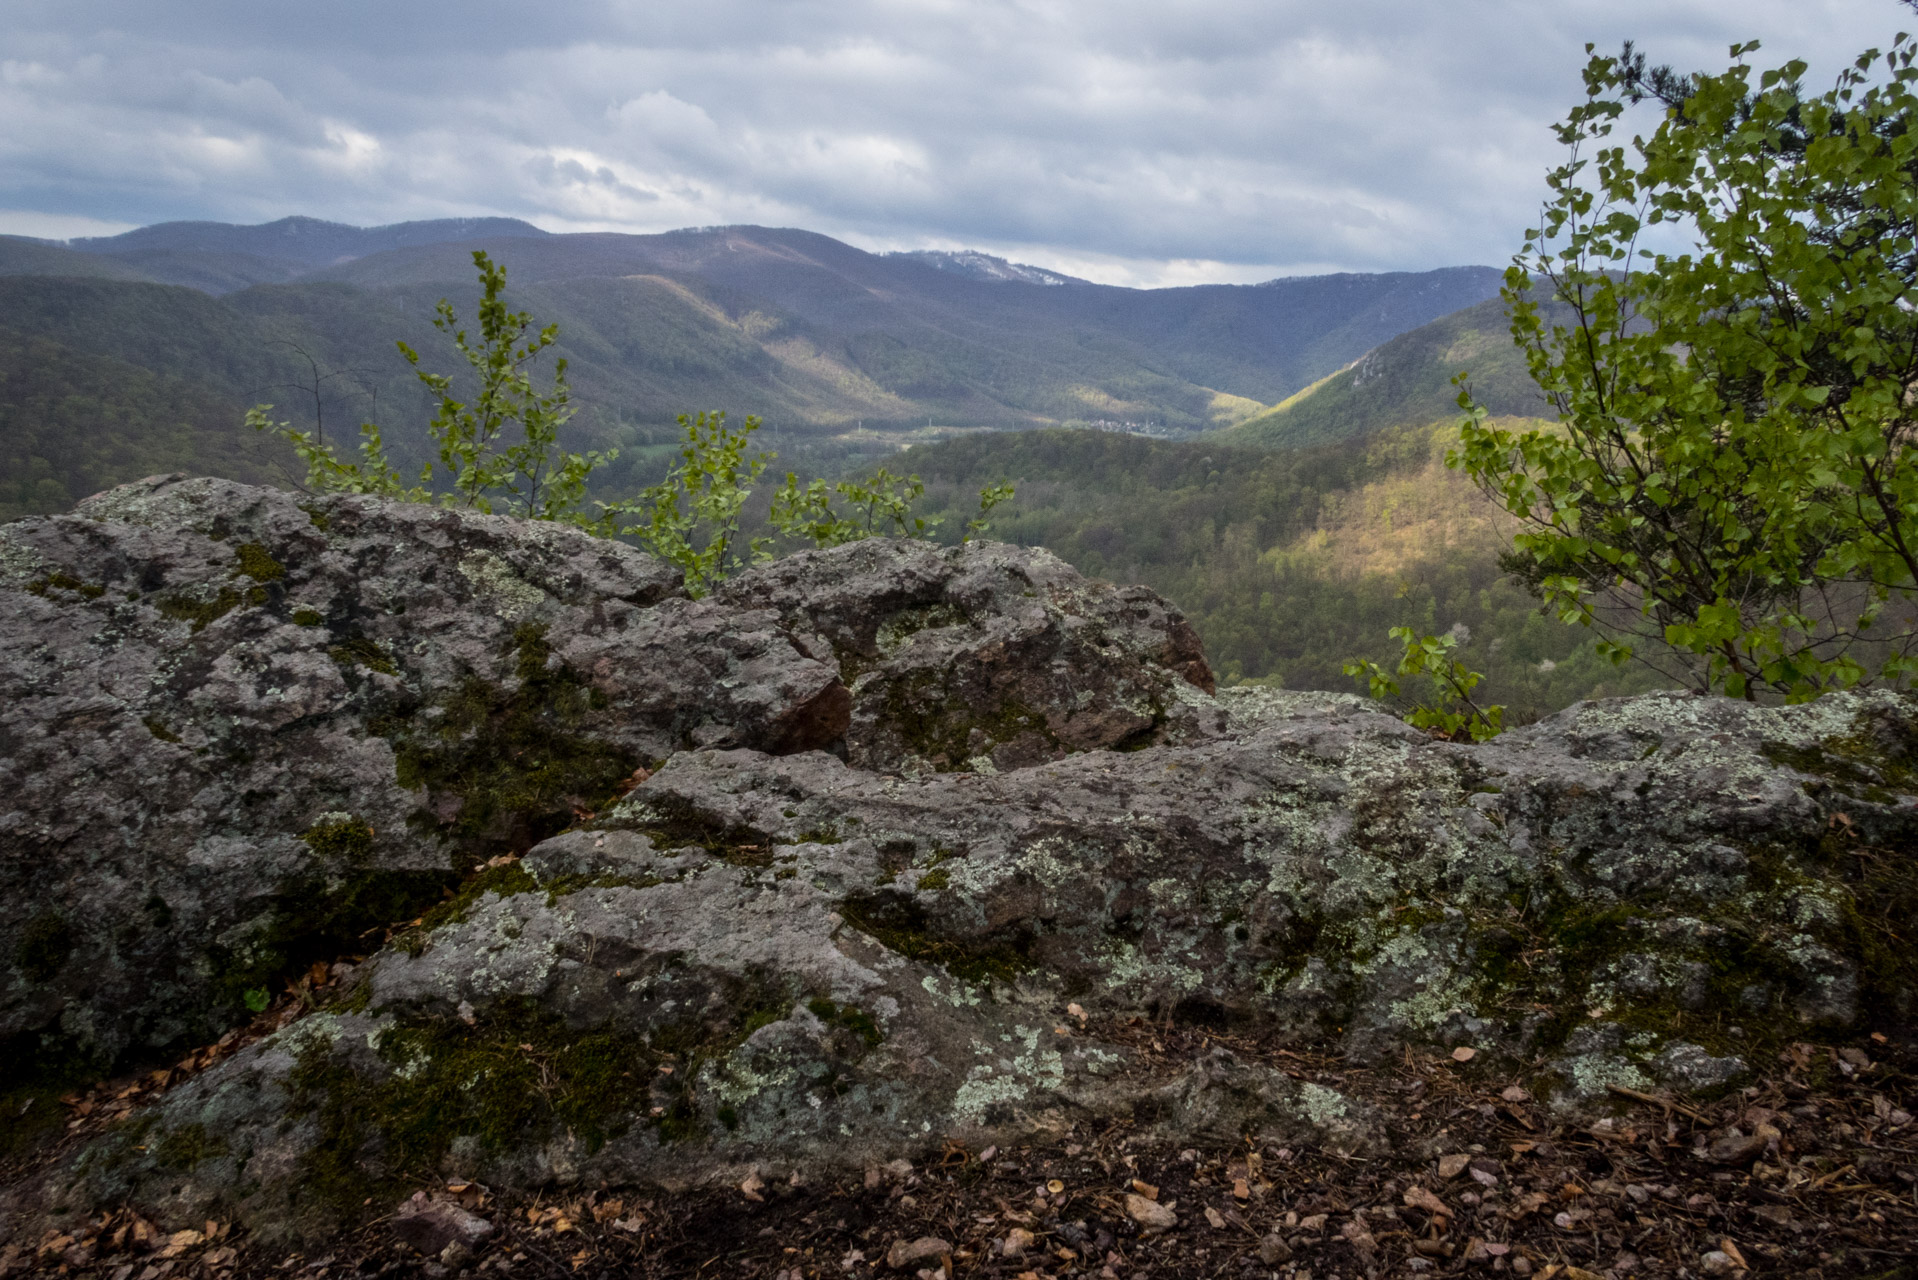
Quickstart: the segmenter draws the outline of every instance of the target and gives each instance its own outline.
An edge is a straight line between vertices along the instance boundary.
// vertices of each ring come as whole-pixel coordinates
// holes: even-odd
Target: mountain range
[[[508,303],[558,326],[578,409],[567,444],[624,449],[611,484],[641,483],[668,450],[676,414],[705,407],[757,415],[784,441],[886,435],[906,430],[1005,429],[1094,423],[1179,438],[1249,419],[1399,334],[1492,296],[1499,274],[1483,267],[1146,290],[1099,285],[976,252],[870,253],[810,231],[741,226],[653,234],[551,234],[514,219],[445,220],[366,228],[291,217],[257,227],[186,221],[63,243],[0,236],[0,346],[17,367],[26,347],[59,367],[63,412],[29,406],[23,381],[0,384],[0,517],[64,504],[125,475],[54,459],[152,455],[118,438],[222,439],[220,447],[182,459],[203,467],[232,452],[230,428],[179,435],[180,421],[145,421],[140,404],[195,404],[195,422],[237,421],[249,404],[272,402],[278,416],[339,441],[366,417],[382,422],[403,461],[423,461],[429,402],[394,346],[402,338],[423,352],[427,369],[454,370],[459,357],[430,324],[441,297],[470,320],[478,298],[472,254],[484,250],[508,269]],[[183,384],[176,394],[128,397],[105,371],[124,366]],[[106,439],[83,442],[90,394]]]
[[[509,267],[509,302],[559,326],[581,411],[568,444],[621,447],[599,487],[625,495],[654,480],[674,452],[673,413],[705,406],[762,414],[783,468],[830,472],[854,445],[881,454],[914,443],[895,469],[921,472],[943,529],[962,527],[983,484],[1014,481],[1019,498],[994,518],[993,536],[1048,547],[1088,574],[1153,585],[1188,612],[1224,677],[1343,689],[1352,654],[1387,660],[1386,629],[1404,622],[1474,637],[1466,656],[1519,716],[1632,687],[1499,574],[1497,511],[1444,463],[1460,371],[1494,415],[1540,416],[1544,407],[1504,329],[1497,273],[1483,268],[1162,290],[1113,289],[971,251],[877,255],[807,232],[733,226],[652,236],[550,235],[523,225],[444,222],[364,230],[292,219],[261,229],[178,223],[71,245],[0,238],[0,518],[63,509],[88,492],[154,471],[181,470],[273,483],[298,470],[285,449],[240,427],[244,406],[271,400],[277,414],[343,444],[363,416],[384,422],[401,455],[418,463],[430,409],[392,343],[405,336],[439,369],[452,363],[429,319],[439,297],[473,315],[472,251],[483,248]],[[264,263],[286,278],[227,289],[182,283],[260,274]],[[1104,425],[1106,432],[1005,429],[1077,424]]]
[[[1251,415],[1399,333],[1492,295],[1498,276],[1489,268],[1282,279],[1259,285],[1142,290],[1092,284],[975,253],[871,254],[815,233],[753,227],[712,228],[643,236],[595,233],[554,235],[508,220],[411,223],[367,230],[288,218],[259,228],[177,222],[65,245],[0,238],[0,276],[77,276],[187,287],[223,298],[250,317],[298,315],[330,357],[347,358],[356,338],[318,323],[312,300],[337,285],[363,293],[361,331],[393,312],[398,325],[377,334],[383,356],[402,336],[418,344],[434,300],[474,293],[471,252],[483,248],[508,267],[511,289],[540,319],[558,322],[575,369],[598,403],[634,420],[665,421],[689,407],[717,403],[796,429],[836,428],[851,422],[1017,427],[1099,418],[1157,422],[1193,432]]]

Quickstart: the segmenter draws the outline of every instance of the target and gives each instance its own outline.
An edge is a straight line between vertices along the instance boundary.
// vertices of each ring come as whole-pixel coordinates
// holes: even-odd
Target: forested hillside
[[[1470,388],[1476,400],[1496,416],[1539,416],[1547,408],[1508,332],[1505,303],[1491,299],[1433,321],[1387,341],[1352,364],[1257,415],[1216,434],[1215,438],[1261,447],[1292,447],[1360,437],[1392,426],[1448,420],[1457,415],[1455,375],[1468,372]]]
[[[1442,462],[1452,427],[1395,428],[1367,439],[1278,452],[1217,443],[1164,442],[1091,432],[1047,431],[974,437],[912,449],[906,462],[924,477],[950,528],[957,528],[980,485],[1010,480],[1019,497],[994,519],[992,536],[1052,550],[1089,575],[1152,586],[1187,612],[1223,680],[1265,679],[1293,688],[1360,689],[1340,668],[1352,657],[1397,658],[1386,631],[1403,624],[1434,633],[1460,628],[1463,660],[1489,676],[1483,692],[1524,721],[1579,699],[1657,688],[1662,681],[1640,668],[1615,668],[1594,656],[1589,633],[1540,614],[1536,601],[1502,575],[1496,558],[1505,541],[1494,509]]]
[[[248,431],[233,415],[230,400],[203,384],[159,374],[110,356],[81,353],[42,336],[0,326],[0,520],[65,509],[83,497],[131,478],[172,471],[214,474],[257,483],[283,483],[295,461],[287,450]]]
[[[1022,427],[1108,420],[1186,435],[1244,419],[1399,333],[1490,295],[1498,274],[1489,268],[1279,279],[1260,285],[1143,290],[1100,286],[977,255],[876,255],[807,231],[737,226],[653,235],[547,235],[523,224],[444,222],[364,229],[290,218],[261,228],[171,223],[73,247],[0,237],[0,277],[97,279],[190,286],[242,317],[288,319],[294,327],[261,333],[350,361],[390,405],[409,378],[391,343],[402,337],[430,352],[432,306],[442,295],[469,310],[476,293],[471,252],[483,247],[508,269],[510,301],[557,325],[581,391],[576,443],[602,446],[670,424],[677,413],[703,407],[757,414],[781,431],[831,435],[851,428]],[[71,309],[82,324],[115,329],[134,348],[152,336],[99,288],[77,294]]]

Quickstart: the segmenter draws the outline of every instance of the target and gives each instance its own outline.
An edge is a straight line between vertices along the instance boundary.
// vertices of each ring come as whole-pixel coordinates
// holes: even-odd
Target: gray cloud
[[[1757,36],[1773,59],[1805,55],[1824,76],[1865,45],[1886,43],[1908,13],[1888,0],[1457,0],[1444,6],[1407,0],[1192,0],[1179,6],[1119,0],[674,0],[528,5],[478,0],[285,6],[193,0],[14,0],[0,43],[0,210],[0,229],[44,234],[61,216],[132,223],[187,217],[257,222],[296,212],[366,224],[459,214],[508,214],[559,229],[655,230],[740,221],[804,226],[875,248],[977,247],[1118,283],[1178,283],[1329,269],[1377,270],[1505,260],[1535,209],[1554,150],[1548,126],[1576,99],[1585,41],[1611,50],[1626,36],[1681,67],[1722,67],[1728,43]]]

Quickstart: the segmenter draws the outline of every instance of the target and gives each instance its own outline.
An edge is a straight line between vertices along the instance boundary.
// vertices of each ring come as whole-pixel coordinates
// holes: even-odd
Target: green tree
[[[456,397],[454,376],[421,369],[422,356],[404,340],[396,346],[438,403],[428,431],[451,489],[438,498],[442,503],[492,513],[498,501],[506,513],[537,519],[592,523],[583,513],[586,485],[593,471],[613,459],[617,453],[572,453],[559,448],[558,431],[572,415],[565,358],[556,359],[551,391],[540,393],[533,384],[530,365],[558,339],[557,324],[535,330],[529,313],[510,310],[502,298],[507,272],[483,251],[472,252],[481,287],[478,342],[471,341],[447,298],[438,302],[433,324],[450,338],[468,364],[477,390],[470,402]],[[317,491],[362,493],[410,501],[430,501],[433,465],[423,467],[418,485],[407,485],[391,462],[380,426],[362,422],[359,462],[343,461],[317,433],[300,432],[270,418],[271,405],[260,405],[247,413],[248,425],[287,440],[307,467],[306,486]],[[314,365],[315,387],[322,376]],[[517,439],[508,429],[517,424]]]
[[[749,416],[738,430],[727,427],[724,412],[702,412],[677,419],[687,435],[679,457],[664,479],[631,501],[601,505],[603,514],[592,527],[605,534],[630,536],[683,573],[688,593],[697,598],[748,564],[772,559],[773,536],[747,537],[741,551],[743,515],[754,485],[776,453],[749,450],[750,438],[760,427],[759,419]],[[768,516],[770,526],[788,538],[825,548],[879,536],[930,538],[940,521],[914,515],[912,506],[926,491],[918,475],[894,476],[883,466],[870,477],[832,482],[816,478],[803,485],[792,471],[772,496]],[[985,530],[987,513],[1013,496],[1013,486],[1001,483],[982,487],[978,515],[966,523],[967,539]],[[834,507],[835,498],[848,504],[845,514]]]
[[[1522,523],[1506,565],[1567,620],[1600,627],[1613,660],[1677,658],[1690,683],[1750,698],[1765,689],[1797,700],[1872,679],[1900,682],[1913,672],[1909,593],[1918,583],[1918,460],[1911,456],[1918,358],[1918,132],[1912,131],[1915,44],[1901,34],[1888,52],[1866,51],[1821,95],[1804,91],[1802,61],[1756,74],[1746,60],[1757,43],[1733,46],[1733,66],[1716,75],[1677,76],[1634,55],[1589,58],[1584,100],[1557,130],[1569,156],[1548,175],[1551,197],[1505,279],[1513,335],[1560,420],[1544,431],[1501,428],[1462,389],[1462,442],[1450,458]],[[1665,108],[1654,132],[1619,146],[1611,136],[1629,108],[1650,98]],[[1541,309],[1534,288],[1564,308]]]
[[[478,382],[478,394],[468,403],[453,396],[453,377],[422,370],[420,354],[402,340],[397,346],[423,384],[435,395],[439,405],[428,430],[438,446],[439,459],[453,483],[454,503],[489,512],[497,495],[510,513],[537,519],[572,519],[580,511],[590,473],[616,455],[568,453],[558,447],[558,429],[572,416],[565,358],[556,359],[551,392],[536,392],[527,367],[557,340],[558,326],[550,323],[529,336],[533,323],[529,313],[510,311],[501,297],[507,272],[477,249],[472,255],[483,290],[478,312],[480,342],[471,344],[450,303],[442,297],[435,311],[434,326],[451,337]],[[520,439],[501,444],[510,423],[520,427]]]
[[[564,358],[556,361],[551,392],[536,391],[528,367],[558,339],[556,324],[535,330],[529,313],[509,311],[502,297],[507,273],[481,250],[472,253],[482,286],[478,342],[471,341],[448,300],[440,299],[433,323],[466,359],[478,389],[471,402],[456,397],[454,376],[423,370],[419,353],[402,340],[397,347],[438,402],[428,430],[451,488],[438,501],[491,513],[499,501],[510,515],[575,523],[604,537],[631,537],[682,572],[687,592],[697,599],[744,566],[772,558],[772,536],[741,537],[744,511],[759,477],[776,455],[748,447],[761,422],[751,415],[735,430],[720,411],[678,416],[687,439],[666,477],[631,500],[598,503],[598,515],[585,513],[587,483],[616,453],[568,453],[558,446],[558,431],[572,414]],[[780,532],[823,548],[875,536],[929,537],[938,522],[914,515],[910,509],[926,488],[917,476],[896,477],[883,467],[869,479],[801,484],[793,472],[773,497],[770,519]],[[307,467],[306,486],[314,491],[360,493],[407,501],[431,501],[432,463],[423,467],[418,485],[407,485],[391,461],[380,426],[362,422],[358,461],[343,460],[317,431],[303,433],[270,418],[271,405],[259,405],[247,413],[247,425],[284,439]],[[966,524],[968,538],[985,530],[987,514],[1014,495],[1009,483],[982,488],[978,514]],[[324,373],[304,350],[311,367],[317,419]],[[851,506],[845,516],[832,508],[835,495]]]
[[[1457,634],[1421,635],[1412,627],[1391,628],[1389,636],[1403,645],[1396,672],[1389,672],[1372,660],[1358,659],[1344,663],[1344,674],[1366,679],[1371,697],[1400,706],[1410,724],[1451,740],[1485,741],[1503,732],[1505,707],[1497,704],[1481,705],[1471,696],[1485,677],[1453,656],[1461,640]],[[1403,693],[1398,677],[1422,677],[1429,689],[1425,700],[1411,702]]]
[[[925,495],[926,486],[918,475],[894,476],[883,466],[869,476],[829,483],[819,478],[802,487],[796,474],[788,471],[784,485],[773,495],[769,519],[780,532],[824,548],[872,537],[885,536],[931,539],[942,519],[913,514],[913,505]],[[993,509],[1014,497],[1014,485],[1002,483],[985,485],[980,491],[977,515],[967,521],[962,541],[968,541],[989,529],[987,517]],[[835,497],[847,503],[849,514],[841,514],[834,506]]]
[[[660,483],[645,489],[636,500],[602,505],[602,516],[595,526],[601,533],[632,535],[647,549],[682,572],[688,594],[697,599],[746,564],[771,559],[771,537],[749,538],[744,556],[738,551],[742,513],[756,480],[776,455],[765,451],[747,452],[750,438],[760,425],[759,418],[748,416],[739,430],[727,426],[725,412],[679,415],[678,422],[687,434],[679,459]]]

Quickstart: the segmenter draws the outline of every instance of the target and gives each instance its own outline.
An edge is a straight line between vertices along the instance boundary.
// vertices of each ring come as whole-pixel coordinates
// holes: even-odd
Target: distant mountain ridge
[[[291,216],[264,224],[242,225],[203,221],[179,221],[154,224],[109,237],[84,237],[67,241],[65,246],[78,251],[112,256],[160,252],[238,253],[298,263],[308,267],[325,266],[394,249],[488,237],[536,237],[550,234],[523,220],[497,217],[461,218],[414,221],[365,228],[301,216]]]
[[[975,279],[993,282],[1015,282],[1053,286],[1089,284],[1089,281],[1026,264],[1014,263],[1002,258],[976,251],[915,250],[889,253],[885,257],[913,260],[934,268]]]
[[[1474,398],[1494,416],[1547,417],[1553,414],[1509,335],[1504,301],[1494,298],[1444,316],[1389,339],[1344,368],[1325,377],[1262,413],[1211,434],[1208,438],[1262,448],[1296,448],[1351,439],[1394,428],[1421,426],[1460,418],[1453,376],[1465,372]]]
[[[271,401],[280,416],[339,441],[365,416],[381,421],[402,460],[423,461],[429,404],[393,343],[408,340],[436,371],[463,367],[430,322],[441,297],[469,320],[478,297],[471,254],[482,248],[509,269],[508,304],[558,326],[579,412],[568,430],[568,447],[621,447],[616,486],[643,482],[683,412],[707,407],[760,416],[788,456],[807,438],[855,436],[878,449],[872,433],[1102,424],[1178,438],[1244,420],[1405,331],[1493,295],[1500,273],[1489,267],[1282,279],[1258,286],[1212,285],[1146,290],[1079,282],[980,253],[875,254],[810,231],[746,226],[697,228],[654,235],[548,234],[513,220],[451,220],[362,229],[305,218],[254,227],[170,223],[71,246],[0,236],[0,322],[86,357],[104,357],[191,384],[178,403],[228,403],[236,421],[248,404]],[[38,476],[43,462],[75,496],[112,470],[63,468],[36,446],[14,461]],[[114,365],[73,359],[74,380],[109,380]],[[86,392],[102,404],[139,404],[104,381]],[[103,433],[162,429],[123,415],[99,426]],[[149,457],[101,438],[89,458]]]

